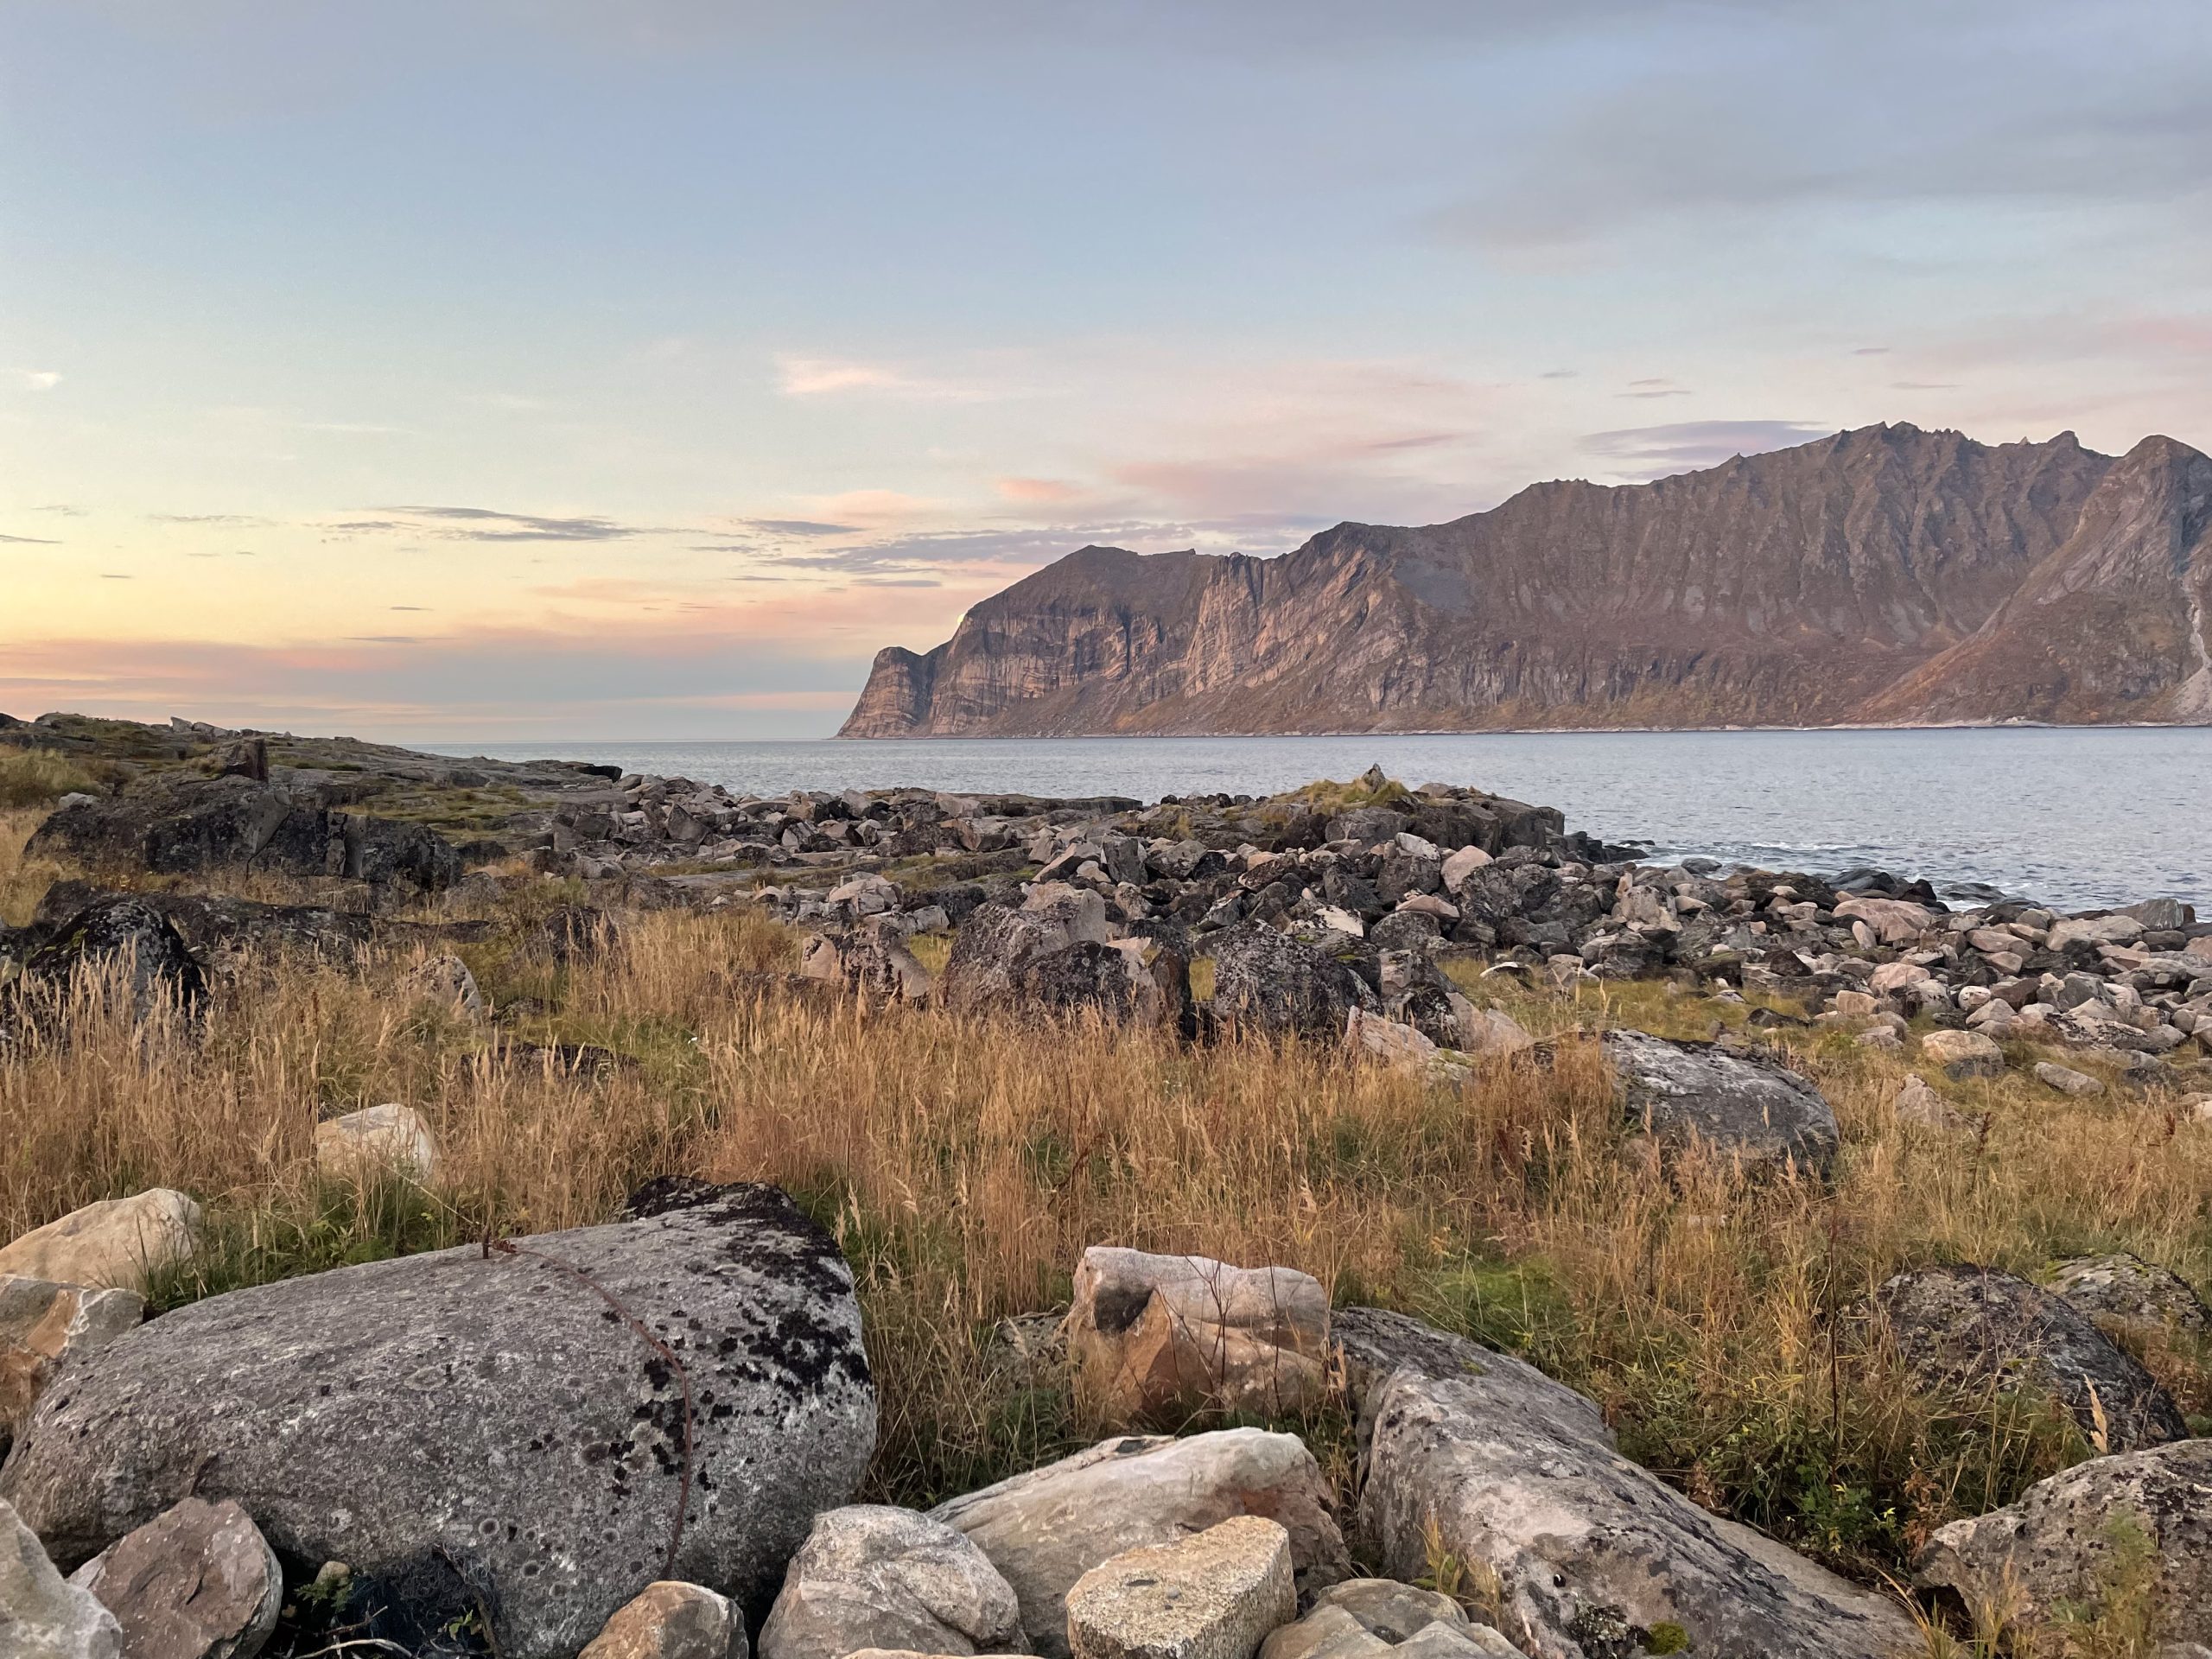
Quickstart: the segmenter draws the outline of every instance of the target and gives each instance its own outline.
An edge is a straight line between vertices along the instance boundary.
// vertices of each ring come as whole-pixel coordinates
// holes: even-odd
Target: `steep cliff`
[[[2121,461],[2084,449],[2072,435],[1994,447],[1901,425],[1871,428],[1639,486],[1539,484],[1486,512],[1421,529],[1342,524],[1278,560],[1085,548],[974,607],[949,641],[927,653],[883,652],[844,736],[1410,730],[1529,727],[1843,723],[1857,721],[2212,718],[2206,457],[2169,439],[2150,439]]]

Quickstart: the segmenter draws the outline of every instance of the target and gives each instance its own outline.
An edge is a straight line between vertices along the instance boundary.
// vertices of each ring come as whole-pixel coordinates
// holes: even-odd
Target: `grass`
[[[91,772],[67,757],[41,748],[0,748],[0,810],[19,810],[48,804],[72,791],[99,792],[101,785]]]
[[[162,1183],[207,1204],[211,1247],[159,1292],[165,1301],[408,1250],[604,1219],[636,1183],[663,1172],[781,1182],[836,1234],[855,1267],[882,1397],[882,1431],[865,1496],[923,1506],[1086,1441],[1062,1376],[1014,1364],[991,1336],[997,1320],[1061,1304],[1082,1247],[1104,1242],[1297,1266],[1320,1277],[1337,1301],[1390,1305],[1521,1353],[1599,1400],[1629,1452],[1710,1508],[1741,1517],[1868,1581],[1897,1572],[1935,1526],[2001,1503],[2089,1451],[2064,1415],[2031,1397],[1916,1395],[1885,1354],[1842,1340],[1840,1313],[1902,1266],[1963,1258],[2034,1273],[2061,1255],[2126,1248],[2202,1284],[2212,1276],[2212,1133],[2179,1124],[2158,1097],[2061,1098],[2019,1078],[1934,1085],[1986,1128],[1952,1136],[1900,1126],[1891,1103],[1906,1065],[1821,1029],[1787,1027],[1780,1044],[1835,1102],[1846,1143],[1834,1184],[1745,1181],[1696,1160],[1664,1170],[1624,1156],[1597,1046],[1571,1033],[1612,1021],[1691,1037],[1747,1020],[1747,1007],[1646,984],[1584,988],[1570,997],[1483,979],[1475,992],[1562,1042],[1555,1065],[1491,1065],[1453,1095],[1307,1044],[1185,1046],[1077,1020],[1052,1031],[826,1001],[784,988],[796,938],[750,910],[637,914],[600,956],[557,966],[526,948],[526,924],[573,891],[536,881],[493,910],[502,931],[465,952],[517,1037],[604,1044],[639,1062],[593,1079],[518,1058],[480,1028],[395,998],[404,955],[347,972],[302,963],[218,990],[199,1038],[160,1018],[136,1034],[86,986],[55,1010],[61,1033],[0,1056],[0,1238],[92,1200]],[[391,1101],[415,1105],[438,1135],[443,1163],[435,1191],[336,1188],[315,1176],[310,1139],[318,1114]],[[0,906],[20,917],[53,873],[23,865],[22,817],[0,819]],[[2212,1395],[2200,1355],[2162,1346],[2148,1357],[2196,1408]],[[1347,1426],[1326,1418],[1302,1426],[1339,1479],[1351,1478]]]

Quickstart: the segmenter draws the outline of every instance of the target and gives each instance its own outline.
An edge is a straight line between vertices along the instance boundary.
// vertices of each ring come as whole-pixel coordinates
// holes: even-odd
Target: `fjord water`
[[[1350,779],[1374,763],[1408,784],[1445,780],[1562,809],[1570,825],[1614,841],[1649,841],[1657,859],[1696,855],[1822,874],[1867,864],[1947,886],[1978,882],[2039,901],[2081,908],[2171,894],[2212,909],[2212,728],[2000,728],[1166,738],[999,739],[867,741],[500,743],[486,751],[455,744],[425,745],[439,753],[587,760],[757,793],[898,785],[1055,796],[1275,792],[1319,778]]]

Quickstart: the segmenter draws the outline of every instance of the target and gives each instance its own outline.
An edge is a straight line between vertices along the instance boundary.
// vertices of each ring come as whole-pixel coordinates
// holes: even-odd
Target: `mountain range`
[[[2119,458],[2086,449],[2069,431],[2046,442],[1985,445],[1959,434],[1889,423],[1644,484],[1538,483],[1488,511],[1427,527],[1339,524],[1279,558],[1083,547],[976,605],[933,651],[884,648],[841,735],[852,738],[2005,722],[2212,722],[2212,458],[2169,437],[2150,436]]]

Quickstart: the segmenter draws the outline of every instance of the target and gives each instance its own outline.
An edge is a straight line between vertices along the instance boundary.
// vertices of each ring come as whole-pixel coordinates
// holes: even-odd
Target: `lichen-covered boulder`
[[[118,975],[117,987],[128,997],[132,1017],[143,1020],[164,1005],[191,1014],[203,1002],[208,988],[206,973],[172,924],[149,902],[124,893],[97,894],[72,915],[45,930],[22,957],[22,977],[28,986],[41,981],[58,988],[81,974]],[[32,1018],[40,1018],[45,1011],[34,1002]]]
[[[944,1522],[905,1509],[855,1504],[817,1516],[806,1541],[793,1558],[760,1638],[760,1659],[839,1659],[862,1648],[894,1649],[948,1655],[1014,1651],[1022,1641],[1019,1604],[1011,1586],[973,1541]]]
[[[990,901],[978,906],[962,922],[936,988],[936,1002],[956,1012],[966,1012],[1013,1000],[1023,969],[1036,959],[1084,942],[1104,945],[1110,937],[1103,899],[1097,893],[1055,882],[1037,885],[1020,906]]]
[[[1776,1061],[1726,1051],[1714,1044],[1673,1041],[1636,1030],[1618,1029],[1605,1033],[1602,1042],[1626,1116],[1666,1147],[1680,1149],[1695,1143],[1749,1163],[1789,1166],[1824,1175],[1830,1168],[1840,1141],[1840,1132],[1831,1104],[1808,1080]]]
[[[2212,1632],[2212,1440],[2196,1439],[2087,1460],[2037,1484],[2012,1505],[1980,1516],[1955,1522],[1937,1530],[1914,1564],[1914,1581],[1924,1589],[1949,1589],[1967,1602],[2009,1602],[2018,1620],[2032,1627],[2049,1619],[2064,1605],[2093,1617],[2124,1574],[2123,1563],[2133,1555],[2145,1565],[2166,1632],[2176,1637]]]
[[[1256,922],[1245,922],[1220,930],[1205,938],[1203,950],[1214,963],[1212,1011],[1217,1024],[1267,1036],[1294,1035],[1333,1042],[1345,1030],[1351,1010],[1379,1011],[1376,995],[1350,966],[1319,949]]]
[[[2117,1346],[2069,1301],[2016,1276],[1993,1268],[1967,1264],[1929,1266],[1897,1274],[1876,1290],[1872,1306],[1910,1371],[1925,1389],[2027,1389],[2049,1395],[2066,1408],[2086,1439],[2108,1451],[2126,1451],[2184,1438],[2189,1431],[2177,1404],[2137,1359]]]
[[[669,1578],[706,1583],[763,1611],[815,1514],[849,1497],[872,1451],[876,1409],[849,1271],[832,1241],[776,1188],[665,1181],[642,1191],[618,1223],[389,1261],[242,1290],[179,1309],[121,1338],[49,1389],[0,1478],[0,1488],[64,1566],[73,1566],[189,1494],[244,1501],[280,1556],[301,1567],[344,1560],[365,1593],[427,1630],[486,1605],[507,1659],[568,1659],[649,1582]],[[682,1545],[667,1560],[682,1499]]]
[[[2060,1263],[2050,1279],[2050,1289],[2096,1321],[2107,1322],[2129,1331],[2171,1332],[2200,1338],[2212,1335],[2212,1311],[2188,1282],[2173,1271],[2125,1251],[2075,1259]]]
[[[1426,1573],[1438,1548],[1497,1575],[1499,1628],[1523,1650],[1554,1659],[1613,1659],[1646,1650],[1666,1625],[1680,1626],[1695,1653],[1716,1659],[1892,1659],[1916,1649],[1912,1626],[1893,1600],[1853,1585],[1751,1529],[1711,1515],[1620,1455],[1595,1404],[1523,1363],[1394,1313],[1357,1308],[1338,1310],[1332,1327],[1366,1437],[1361,1524],[1385,1572],[1408,1580]]]

